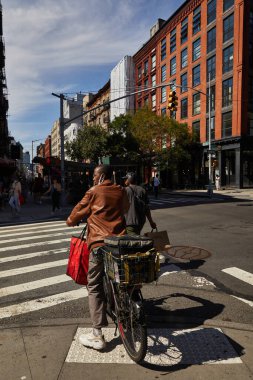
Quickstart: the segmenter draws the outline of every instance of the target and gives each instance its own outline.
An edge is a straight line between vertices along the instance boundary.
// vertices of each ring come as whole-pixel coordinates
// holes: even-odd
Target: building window
[[[166,101],[166,87],[165,86],[161,88],[161,103],[167,102]]]
[[[170,74],[171,76],[175,74],[176,72],[176,56],[174,57],[170,60]]]
[[[207,9],[207,24],[209,24],[215,20],[216,18],[216,0],[211,0],[208,2]]]
[[[253,113],[253,76],[249,76],[248,83],[248,112]]]
[[[176,49],[176,28],[174,28],[170,33],[170,53],[173,53]]]
[[[166,79],[166,65],[163,65],[161,68],[161,82],[164,82]]]
[[[156,107],[156,94],[152,94],[151,99],[152,104],[152,108]]]
[[[149,86],[149,85],[148,81],[149,83],[148,79],[149,78],[145,79],[144,84],[144,88],[148,88]]]
[[[223,42],[225,42],[233,38],[234,32],[234,14],[232,14],[225,19],[224,18],[223,25]]]
[[[193,103],[192,112],[193,116],[199,114],[200,114],[201,110],[200,101],[200,93],[197,93],[193,95]]]
[[[215,111],[215,85],[214,85],[210,87],[210,92],[211,108],[211,112],[214,111]],[[208,114],[209,110],[209,97],[208,95],[206,98],[206,111]],[[207,88],[206,92],[209,96],[209,89],[208,90]]]
[[[200,58],[201,54],[201,40],[199,37],[197,40],[193,42],[193,47],[192,60],[194,61]]]
[[[214,50],[215,50],[216,46],[216,27],[212,28],[212,29],[208,31],[207,36],[207,53],[209,53]]]
[[[200,31],[201,29],[201,6],[198,6],[198,7],[194,9],[193,14],[193,35]]]
[[[232,136],[232,112],[227,112],[222,115],[222,137],[228,137]]]
[[[223,50],[223,74],[232,70],[233,70],[233,45],[230,45],[230,46]]]
[[[181,44],[183,44],[187,41],[188,37],[188,17],[187,17],[182,21],[181,26]]]
[[[215,118],[214,116],[210,118],[211,128],[211,140],[214,140],[215,138]],[[207,118],[206,121],[206,141],[209,141],[209,118]]]
[[[222,107],[227,107],[232,105],[233,87],[233,78],[226,79],[228,80],[223,81],[222,86]]]
[[[194,67],[192,71],[192,83],[193,87],[194,87],[200,84],[200,65],[199,65],[195,67]]]
[[[149,102],[149,98],[147,97],[145,97],[144,100],[144,105],[147,106],[148,106]]]
[[[156,86],[156,74],[155,74],[151,76],[151,83],[152,87]]]
[[[142,92],[138,92],[137,97],[140,98],[142,97]],[[140,85],[138,88],[138,91],[142,90],[142,88]]]
[[[151,58],[151,69],[154,69],[156,66],[156,55],[153,55]]]
[[[138,72],[138,79],[140,79],[141,78],[142,70],[140,65],[137,70]]]
[[[166,115],[166,107],[163,107],[161,110],[161,115]]]
[[[181,93],[183,93],[187,91],[188,90],[187,85],[188,87],[187,73],[185,73],[181,75]]]
[[[161,42],[161,61],[165,59],[166,57],[166,38],[164,38]]]
[[[144,74],[146,75],[148,72],[148,61],[147,59],[144,63]]]
[[[188,98],[185,98],[181,100],[181,119],[187,118],[188,116]]]
[[[249,39],[249,66],[252,67],[253,65],[253,43],[252,39]],[[250,11],[249,18],[249,36],[251,35],[252,37],[253,33],[253,11]]]
[[[223,0],[223,12],[224,12],[226,11],[234,5],[234,0]]]
[[[206,75],[207,75],[206,79],[207,81],[212,80],[215,78],[216,74],[216,56],[213,56],[207,60],[207,66]]]
[[[169,82],[171,82],[170,86],[170,90],[172,91],[176,91],[177,87],[176,89],[176,79],[174,79]]]
[[[182,50],[181,53],[181,68],[183,68],[187,67],[188,63],[188,48],[186,48]]]
[[[195,140],[195,141],[199,142],[200,140],[200,121],[198,120],[199,121],[194,121],[192,125],[192,133]]]

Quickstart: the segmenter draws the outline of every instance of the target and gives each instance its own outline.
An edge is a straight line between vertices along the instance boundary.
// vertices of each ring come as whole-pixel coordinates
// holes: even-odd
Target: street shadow
[[[220,329],[203,327],[205,320],[214,318],[222,312],[224,308],[223,304],[213,302],[203,298],[181,293],[172,293],[171,295],[145,300],[145,307],[148,315],[152,316],[152,320],[147,319],[148,325],[148,349],[146,357],[142,365],[147,368],[158,371],[163,371],[171,372],[180,370],[193,365],[207,364],[216,362],[220,363],[241,362],[238,357],[242,355],[244,348],[234,341],[226,336]],[[197,306],[179,308],[175,310],[165,310],[163,306],[171,298],[183,298],[189,301],[194,301]],[[180,328],[167,328],[176,324],[184,327]],[[159,328],[157,327],[156,316],[159,318]]]
[[[253,201],[248,199],[237,198],[232,196],[226,195],[218,195],[214,194],[214,196],[210,199],[208,195],[203,195],[193,194],[189,195],[185,194],[163,194],[156,199],[152,197],[150,200],[150,208],[151,210],[180,207],[189,206],[199,205],[203,204],[232,203],[236,203],[240,202],[240,206],[249,206],[253,205]],[[160,204],[159,205],[159,201],[165,202]]]
[[[143,367],[157,371],[170,373],[184,369],[193,365],[214,364],[220,364],[241,363],[240,356],[244,355],[244,348],[232,339],[227,337],[220,329],[214,328],[206,328],[202,327],[193,329],[160,329],[148,329],[148,348],[146,356],[142,364]]]
[[[175,323],[175,321],[187,321],[187,327],[196,327],[202,325],[207,319],[211,319],[215,317],[221,313],[224,309],[224,305],[219,303],[215,303],[207,299],[195,296],[189,294],[179,293],[173,293],[168,295],[156,298],[145,299],[145,309],[147,315],[152,315],[152,317],[159,316],[159,318],[165,317],[167,322],[167,320]],[[164,308],[164,304],[168,303],[170,298],[185,298],[186,302],[190,300],[196,303],[196,306],[179,308],[175,310],[169,310]]]

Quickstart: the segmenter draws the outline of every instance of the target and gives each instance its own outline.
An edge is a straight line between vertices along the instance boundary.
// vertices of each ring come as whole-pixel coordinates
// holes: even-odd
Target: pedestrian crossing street
[[[68,250],[71,236],[80,234],[82,226],[71,228],[67,227],[64,221],[51,221],[34,224],[4,227],[0,227],[0,320],[16,317],[44,309],[48,309],[57,305],[87,298],[87,292],[86,288],[75,284],[72,279],[65,274],[68,260]],[[252,285],[253,285],[253,275],[238,268],[227,268],[222,271],[230,276],[233,276]],[[175,273],[182,272],[178,266],[174,264],[169,264],[161,267],[161,278]],[[191,276],[193,283],[192,285],[196,287],[207,286],[215,287],[215,285],[203,277]],[[253,302],[238,298],[241,302],[246,302],[249,306],[253,306]]]

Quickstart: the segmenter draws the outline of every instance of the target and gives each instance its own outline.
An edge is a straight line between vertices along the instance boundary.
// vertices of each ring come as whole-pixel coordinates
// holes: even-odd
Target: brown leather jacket
[[[105,180],[104,182],[89,189],[79,203],[75,206],[66,222],[68,226],[74,226],[83,219],[87,217],[87,242],[89,249],[102,245],[104,238],[111,235],[122,235],[126,233],[125,228],[125,222],[124,215],[127,211],[129,207],[128,198],[125,189],[120,186],[114,184],[109,180]]]

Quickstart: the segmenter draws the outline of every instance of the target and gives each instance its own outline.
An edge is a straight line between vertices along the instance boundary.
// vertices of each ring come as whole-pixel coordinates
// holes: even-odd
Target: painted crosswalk
[[[1,266],[0,275],[0,320],[7,318],[20,316],[25,314],[59,305],[87,297],[87,291],[85,287],[76,286],[71,278],[66,275],[66,267],[68,259],[68,253],[70,238],[71,234],[78,235],[81,231],[83,227],[68,228],[64,222],[42,222],[35,225],[25,225],[13,227],[4,227],[0,229],[0,262]],[[39,298],[29,297],[30,293],[35,291],[39,291]]]
[[[150,198],[150,207],[152,208],[167,207],[179,205],[187,205],[213,201],[209,199],[211,198],[197,197],[192,196],[190,197],[180,197],[164,196],[156,198],[155,199],[152,195]]]
[[[71,235],[78,235],[81,231],[83,227],[68,228],[64,221],[51,221],[34,224],[4,227],[0,228],[0,320],[7,318],[20,316],[29,313],[80,299],[85,299],[87,296],[86,288],[78,286],[66,274],[66,267],[68,259],[68,252],[70,239]],[[161,266],[160,279],[161,282],[180,273],[180,276],[184,276],[184,280],[193,287],[197,288],[214,289],[215,285],[204,277],[194,275],[180,269],[179,265],[168,263]],[[252,285],[252,274],[246,272],[238,268],[227,268],[222,271],[227,275],[232,275],[243,281],[245,281]],[[245,302],[252,307],[253,303],[237,296],[238,301]],[[38,291],[38,298],[35,297]]]

